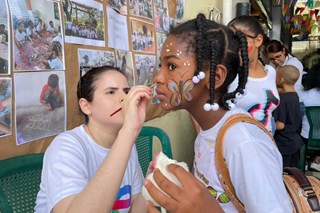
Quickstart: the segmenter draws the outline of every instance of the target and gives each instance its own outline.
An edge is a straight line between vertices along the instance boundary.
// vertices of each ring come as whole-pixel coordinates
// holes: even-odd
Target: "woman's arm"
[[[132,88],[124,101],[122,108],[124,116],[124,122],[122,127],[118,133],[118,135],[107,156],[94,176],[89,182],[88,184],[81,193],[64,198],[54,207],[54,212],[71,212],[84,213],[91,212],[100,213],[111,212],[123,178],[131,152],[134,143],[139,134],[145,119],[146,111],[146,103],[150,98],[151,92],[149,88],[144,86],[137,86]]]

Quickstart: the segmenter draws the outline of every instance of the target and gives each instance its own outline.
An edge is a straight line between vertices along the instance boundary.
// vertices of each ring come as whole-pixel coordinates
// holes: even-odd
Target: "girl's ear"
[[[257,48],[258,48],[262,45],[263,41],[263,35],[259,34],[255,39],[255,43]]]
[[[79,105],[81,109],[81,110],[84,114],[89,115],[91,114],[90,104],[89,103],[86,99],[82,98],[79,100]]]
[[[216,68],[215,79],[215,89],[220,88],[223,84],[227,76],[227,70],[225,66],[221,64],[218,64]],[[207,89],[209,90],[210,86],[209,76],[208,76],[206,84]],[[206,72],[209,73],[209,72],[210,71]]]

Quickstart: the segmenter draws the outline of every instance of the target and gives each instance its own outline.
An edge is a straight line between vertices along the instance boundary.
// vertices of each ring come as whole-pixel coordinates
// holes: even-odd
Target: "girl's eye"
[[[177,66],[173,64],[169,64],[168,69],[171,71],[175,69],[176,67]]]

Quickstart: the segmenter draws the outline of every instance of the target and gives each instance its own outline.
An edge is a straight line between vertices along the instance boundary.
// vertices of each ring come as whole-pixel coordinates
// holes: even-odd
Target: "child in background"
[[[303,143],[300,135],[302,118],[300,113],[299,98],[294,86],[300,75],[299,70],[295,66],[291,65],[284,65],[278,69],[276,81],[277,85],[280,89],[279,91],[280,95],[280,104],[274,112],[274,116],[276,123],[276,131],[274,137],[280,152],[281,152],[283,160],[283,167],[295,167],[299,168],[300,148]]]
[[[152,183],[147,181],[145,185],[149,193],[157,203],[172,213],[202,213],[217,212],[223,210],[228,213],[239,211],[232,201],[232,197],[228,197],[220,181],[215,164],[215,145],[217,135],[221,127],[230,116],[238,114],[249,115],[246,111],[235,106],[232,100],[237,96],[243,95],[247,79],[249,66],[247,42],[246,36],[240,31],[234,31],[213,21],[206,19],[203,14],[199,14],[196,18],[188,21],[171,30],[162,48],[160,68],[153,81],[157,83],[156,98],[160,100],[160,106],[166,110],[172,110],[185,109],[191,114],[200,126],[200,131],[196,139],[194,147],[195,155],[193,173],[194,177],[182,168],[176,165],[171,165],[166,168],[178,178],[182,185],[178,186],[164,178],[160,171],[156,169],[153,177],[162,190],[171,196],[169,197],[155,187]],[[255,125],[240,122],[231,127],[226,133],[224,139],[223,154],[236,195],[244,206],[246,213],[268,213],[272,212],[283,213],[293,212],[282,178],[282,160],[280,152],[268,134]],[[235,90],[229,93],[228,88],[238,74],[239,78],[238,85]],[[149,213],[158,212],[152,204],[148,202]],[[240,67],[240,52],[241,54],[242,67]]]
[[[53,111],[56,108],[61,107],[62,103],[62,98],[60,94],[59,85],[59,78],[57,74],[51,74],[48,78],[47,84],[44,85],[41,92],[40,97],[40,103],[44,106],[49,108],[49,111]]]

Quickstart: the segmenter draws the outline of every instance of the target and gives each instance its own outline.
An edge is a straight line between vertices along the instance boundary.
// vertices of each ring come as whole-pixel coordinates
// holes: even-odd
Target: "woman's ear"
[[[79,100],[79,105],[81,109],[81,110],[84,114],[89,115],[91,114],[90,104],[89,103],[86,99],[82,98]]]
[[[215,89],[220,88],[223,84],[224,83],[227,76],[227,70],[225,66],[221,64],[219,64],[216,66],[215,79]],[[210,85],[209,76],[208,76],[206,84],[207,89],[211,88],[210,87]],[[211,71],[206,72],[208,73]]]

